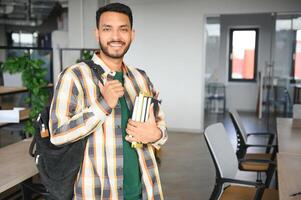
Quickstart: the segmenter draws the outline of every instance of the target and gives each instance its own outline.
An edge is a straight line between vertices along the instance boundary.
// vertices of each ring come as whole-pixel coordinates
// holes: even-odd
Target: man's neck
[[[122,71],[122,68],[123,58],[118,59],[116,58],[117,59],[111,58],[109,57],[104,54],[102,53],[104,52],[100,52],[99,55],[102,61],[113,71]]]

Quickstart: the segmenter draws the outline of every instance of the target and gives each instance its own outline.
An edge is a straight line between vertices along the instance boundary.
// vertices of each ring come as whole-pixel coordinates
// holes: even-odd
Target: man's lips
[[[125,45],[125,43],[120,41],[116,42],[115,41],[113,42],[109,42],[108,45],[112,47],[123,47],[121,46]]]

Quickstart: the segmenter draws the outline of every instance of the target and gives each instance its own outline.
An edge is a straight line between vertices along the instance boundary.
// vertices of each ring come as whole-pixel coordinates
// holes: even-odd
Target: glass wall
[[[286,78],[290,80],[296,81],[301,80],[301,14],[277,14],[276,24],[275,41],[274,64],[274,76]]]

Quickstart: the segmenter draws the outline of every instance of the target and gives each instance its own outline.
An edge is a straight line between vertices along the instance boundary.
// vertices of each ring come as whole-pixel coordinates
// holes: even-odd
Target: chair
[[[276,156],[277,146],[272,145],[275,135],[274,133],[263,132],[253,133],[247,133],[244,127],[236,110],[230,107],[229,111],[230,117],[233,123],[236,133],[237,140],[237,144],[236,155],[239,162],[239,169],[243,171],[248,171],[257,172],[257,181],[262,182],[261,175],[262,172],[266,173],[266,179],[265,183],[268,188],[275,170],[275,165],[265,161],[274,161]],[[252,135],[255,136],[261,136],[268,135],[269,139],[268,144],[264,145],[258,144],[247,144],[247,138]],[[248,148],[252,147],[257,147],[266,149],[266,153],[247,153]],[[258,162],[254,163],[249,161],[251,160],[257,160],[257,161],[261,160],[264,162]],[[269,152],[273,149],[272,153]]]
[[[267,132],[259,132],[247,133],[244,127],[240,117],[237,111],[233,108],[229,108],[229,113],[230,117],[235,129],[237,138],[237,155],[239,158],[243,157],[246,153],[248,147],[250,147],[250,144],[247,144],[247,140],[249,136],[269,136],[269,139],[266,148],[266,153],[269,153],[271,149],[271,146],[269,145],[272,145],[275,138],[275,133]]]
[[[224,200],[251,200],[249,199],[278,200],[278,194],[276,190],[272,189],[267,189],[263,183],[248,181],[241,180],[235,179],[236,175],[238,171],[238,162],[235,155],[234,150],[227,136],[226,131],[224,127],[221,123],[217,123],[207,127],[204,134],[206,143],[208,147],[211,156],[216,170],[216,180],[214,188],[209,200],[218,200],[216,199]]]
[[[225,113],[226,105],[226,93],[225,86],[223,83],[215,82],[210,82],[206,84],[206,108],[211,112],[215,112],[217,113],[222,112],[223,114]],[[219,109],[220,105],[218,104],[222,104],[222,110]]]
[[[273,107],[275,112],[276,112],[277,114],[278,110],[282,109],[282,115],[288,117],[292,110],[292,103],[287,87],[288,89],[289,84],[289,80],[285,78],[275,77],[272,80],[273,82],[271,87],[271,84],[267,82],[266,89],[270,91],[266,91],[266,98],[263,102],[263,106],[264,105],[268,106],[268,109],[271,105]]]

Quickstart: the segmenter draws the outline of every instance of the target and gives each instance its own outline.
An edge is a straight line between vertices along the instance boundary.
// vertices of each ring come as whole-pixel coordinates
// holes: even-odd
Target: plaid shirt
[[[121,110],[119,104],[113,109],[111,109],[101,95],[98,85],[98,79],[89,66],[82,62],[67,68],[60,75],[59,80],[56,86],[53,100],[51,106],[49,127],[51,134],[51,142],[56,145],[66,144],[80,139],[84,137],[88,137],[82,166],[74,186],[74,199],[80,199],[123,200],[123,149],[121,123]],[[162,136],[160,140],[154,143],[145,145],[143,148],[137,150],[142,177],[142,200],[156,200],[163,199],[162,191],[158,169],[154,154],[154,148],[159,149],[167,140],[166,126],[163,111],[159,108],[158,116],[156,118],[158,128],[162,131]],[[141,92],[146,92],[156,96],[156,93],[151,82],[144,71],[126,66],[123,68],[124,78],[125,96],[128,108],[132,110],[135,97]],[[102,80],[111,79],[115,75],[95,53],[92,60],[103,68],[105,72],[105,76]]]

